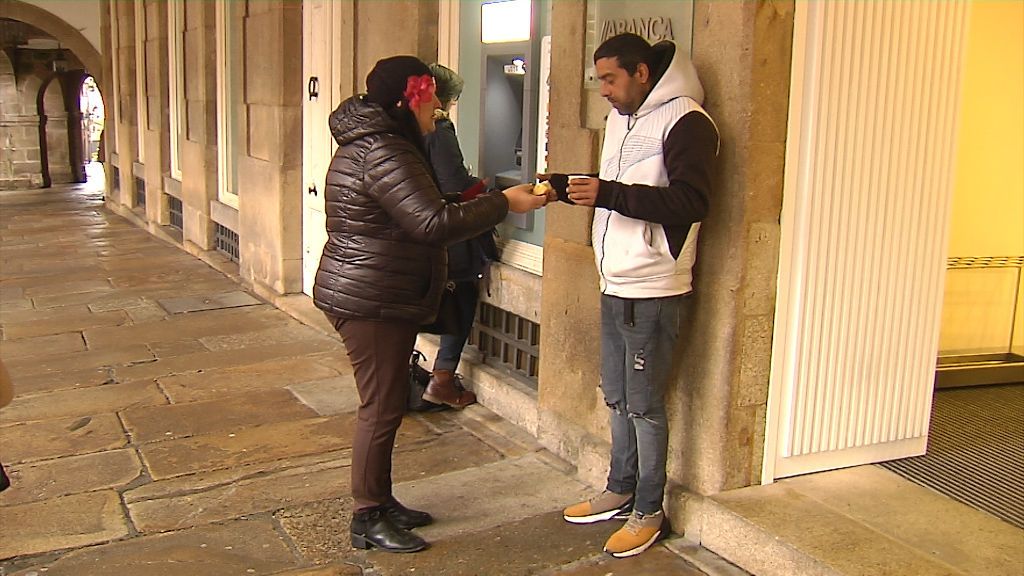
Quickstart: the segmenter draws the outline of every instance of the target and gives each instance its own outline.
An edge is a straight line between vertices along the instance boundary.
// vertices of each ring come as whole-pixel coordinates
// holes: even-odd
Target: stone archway
[[[75,55],[84,65],[86,69],[97,81],[102,86],[102,56],[83,34],[66,22],[53,14],[43,9],[19,0],[3,0],[0,4],[0,18],[8,18],[29,24],[50,35]]]

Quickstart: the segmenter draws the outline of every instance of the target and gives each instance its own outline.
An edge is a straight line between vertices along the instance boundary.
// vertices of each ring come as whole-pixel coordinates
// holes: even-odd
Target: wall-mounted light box
[[[532,4],[531,0],[502,0],[491,2],[486,2],[481,5],[481,41],[486,44],[526,41],[530,39],[531,29]]]

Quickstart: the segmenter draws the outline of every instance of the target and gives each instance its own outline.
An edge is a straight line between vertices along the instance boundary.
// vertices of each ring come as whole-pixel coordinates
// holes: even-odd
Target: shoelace
[[[624,529],[633,535],[637,535],[643,527],[643,521],[651,515],[646,516],[640,513],[631,514],[624,527]]]
[[[628,532],[633,535],[637,535],[642,527],[642,522],[643,518],[637,514],[632,514],[629,518],[625,524],[624,529]]]

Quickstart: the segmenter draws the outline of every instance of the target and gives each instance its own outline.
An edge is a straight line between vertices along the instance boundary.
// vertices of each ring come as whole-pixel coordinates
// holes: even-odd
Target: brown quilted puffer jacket
[[[313,297],[318,308],[335,317],[426,324],[435,320],[446,278],[446,246],[477,235],[497,225],[508,212],[508,200],[499,192],[485,194],[471,201],[457,204],[445,204],[421,153],[414,144],[402,136],[398,123],[377,106],[357,96],[344,101],[330,116],[330,128],[339,146],[327,172],[325,194],[328,237],[316,276]]]

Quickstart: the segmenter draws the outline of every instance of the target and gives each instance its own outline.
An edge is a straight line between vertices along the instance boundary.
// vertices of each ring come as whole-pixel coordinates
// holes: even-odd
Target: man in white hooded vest
[[[591,234],[600,278],[602,330],[601,388],[610,411],[612,446],[610,469],[604,493],[564,510],[565,521],[580,524],[627,518],[627,522],[605,543],[605,551],[618,558],[639,554],[671,531],[663,511],[668,435],[664,398],[679,334],[680,316],[688,305],[699,225],[708,210],[712,168],[718,153],[719,137],[715,124],[702,108],[703,90],[690,59],[667,40],[653,46],[635,34],[622,34],[606,40],[593,54],[602,95],[614,108],[607,118],[599,178],[571,178],[568,187],[568,200],[573,204],[596,207]]]

